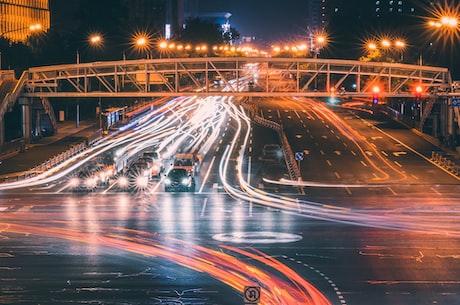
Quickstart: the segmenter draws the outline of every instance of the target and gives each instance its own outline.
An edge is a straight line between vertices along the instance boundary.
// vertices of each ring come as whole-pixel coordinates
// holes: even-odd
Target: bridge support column
[[[25,143],[29,144],[31,140],[31,113],[33,98],[19,98],[18,102],[22,107],[22,132]]]
[[[4,119],[2,116],[0,119],[0,145],[4,144],[5,140],[5,124]]]

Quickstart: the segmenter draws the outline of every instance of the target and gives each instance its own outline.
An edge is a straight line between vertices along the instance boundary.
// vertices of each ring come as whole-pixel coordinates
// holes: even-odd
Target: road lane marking
[[[204,198],[203,206],[202,207],[200,216],[202,217],[204,216],[207,204],[208,198],[206,198],[208,197]]]
[[[352,194],[351,190],[347,187],[345,187],[345,189],[349,195],[353,195]]]
[[[442,195],[442,193],[441,193],[433,187],[431,187],[431,190],[438,195]]]
[[[387,188],[392,194],[396,196],[397,194],[391,187],[387,187]]]
[[[203,180],[200,188],[198,193],[202,193],[204,186],[208,178],[214,163],[216,156],[213,156],[213,157],[211,161],[205,176]]]

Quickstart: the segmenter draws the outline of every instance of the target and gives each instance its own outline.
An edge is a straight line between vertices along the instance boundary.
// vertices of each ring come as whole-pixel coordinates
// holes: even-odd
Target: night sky
[[[301,35],[305,36],[306,32],[307,0],[301,0],[272,1],[264,0],[199,0],[199,8],[201,12],[228,12],[232,14],[230,21],[232,26],[240,32],[241,36],[256,36],[257,40],[274,41],[283,41],[287,39],[291,39]],[[66,18],[72,15],[74,9],[72,5],[75,1],[70,2],[66,0],[49,0],[54,10],[59,10],[61,18]],[[96,6],[100,3],[95,0],[93,5]],[[62,21],[58,19],[58,24]]]
[[[272,41],[290,39],[297,36],[306,34],[306,22],[307,0],[301,0],[271,1],[263,0],[201,0],[201,11],[228,12],[232,13],[230,20],[232,26],[236,28],[242,36],[255,36],[260,39]]]

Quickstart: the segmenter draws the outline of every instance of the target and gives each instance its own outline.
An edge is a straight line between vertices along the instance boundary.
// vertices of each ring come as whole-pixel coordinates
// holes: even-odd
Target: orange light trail
[[[293,270],[279,261],[262,252],[252,248],[245,250],[229,246],[221,245],[220,248],[254,260],[258,263],[274,270],[270,272],[255,265],[246,263],[237,257],[221,251],[208,248],[173,238],[164,237],[158,234],[135,230],[119,228],[113,228],[114,232],[103,235],[56,227],[47,227],[6,223],[0,223],[0,233],[11,233],[29,236],[34,235],[51,238],[57,238],[65,240],[114,248],[145,256],[163,258],[190,269],[204,273],[242,293],[245,286],[261,286],[262,293],[260,304],[265,305],[293,304],[306,305],[331,305],[332,303],[317,289]],[[121,234],[129,232],[133,235],[127,236]]]
[[[390,179],[390,174],[384,171],[378,164],[383,164],[394,172],[400,179],[393,179],[392,182],[407,180],[407,175],[402,171],[397,168],[386,158],[382,156],[375,146],[371,145],[368,140],[353,129],[327,107],[311,100],[305,99],[301,101],[311,106],[313,111],[318,118],[323,118],[336,127],[339,132],[353,143],[359,151],[364,159],[378,172],[381,174],[381,177],[375,179],[382,180],[386,180]],[[366,152],[365,149],[361,143],[365,144],[367,149],[373,152],[373,156],[378,159],[378,163],[371,159]]]

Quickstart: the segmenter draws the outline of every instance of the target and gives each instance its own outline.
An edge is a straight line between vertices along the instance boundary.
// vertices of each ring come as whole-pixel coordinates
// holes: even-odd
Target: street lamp
[[[98,34],[93,34],[88,37],[88,42],[91,46],[95,46],[98,47],[102,46],[103,40],[103,39],[102,35]],[[79,50],[77,48],[76,53],[77,74],[77,87],[79,87],[80,83],[79,73],[80,71],[79,65],[81,61]],[[80,114],[79,99],[77,96],[76,117],[76,128],[80,128]],[[99,100],[99,107],[101,103],[100,97]]]
[[[310,36],[310,51],[313,52],[314,57],[317,58],[318,58],[319,54],[321,49],[323,49],[327,42],[327,38],[325,34],[321,33],[317,33],[315,34],[311,33]]]
[[[377,39],[373,41],[368,41],[366,44],[366,48],[369,52],[368,56],[375,59],[380,58],[387,60],[394,60],[394,56],[396,52],[400,52],[400,61],[403,62],[403,53],[405,49],[406,45],[405,41],[401,39],[381,38],[382,39]],[[385,54],[388,58],[382,58]]]
[[[151,53],[149,51],[151,43],[150,40],[149,36],[145,34],[139,34],[135,36],[133,42],[135,50],[136,49],[140,51],[141,52],[145,52],[146,54],[147,59],[153,57]]]

